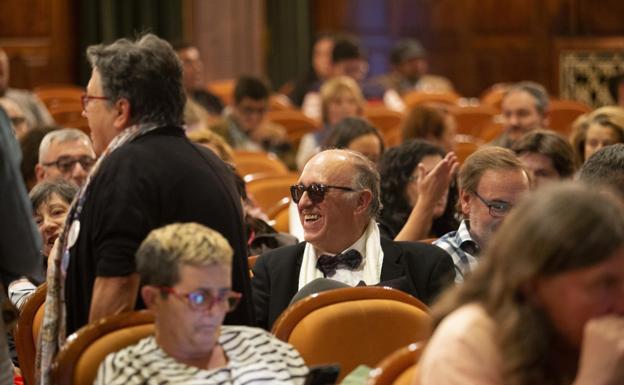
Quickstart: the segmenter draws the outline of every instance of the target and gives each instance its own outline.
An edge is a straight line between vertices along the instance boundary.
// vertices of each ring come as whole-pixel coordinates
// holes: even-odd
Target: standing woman
[[[447,293],[433,309],[434,332],[420,361],[419,384],[505,385],[586,385],[624,384],[624,207],[615,198],[581,185],[570,182],[547,186],[524,199],[510,214],[487,247],[477,270],[460,286]]]

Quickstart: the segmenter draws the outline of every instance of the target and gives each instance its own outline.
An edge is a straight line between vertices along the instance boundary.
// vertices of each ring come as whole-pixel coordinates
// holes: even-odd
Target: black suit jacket
[[[381,284],[402,290],[428,304],[432,302],[442,289],[453,282],[455,273],[452,259],[444,250],[432,245],[413,242],[395,242],[381,237],[381,244],[384,254],[381,275]],[[302,259],[306,243],[302,242],[296,245],[279,248],[260,255],[253,269],[252,290],[257,323],[257,326],[270,330],[274,322],[288,306],[292,298],[298,290],[298,282]]]

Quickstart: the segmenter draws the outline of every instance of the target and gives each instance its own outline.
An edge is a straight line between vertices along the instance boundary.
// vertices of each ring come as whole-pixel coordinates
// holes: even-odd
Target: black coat
[[[429,305],[445,287],[453,282],[455,273],[452,259],[444,250],[432,245],[413,242],[395,242],[381,237],[381,244],[384,255],[381,274],[381,284],[393,287],[406,292]],[[257,326],[270,329],[277,318],[288,306],[292,298],[298,290],[299,275],[306,242],[302,242],[297,245],[279,248],[260,255],[253,269],[254,276],[252,280],[253,296]]]

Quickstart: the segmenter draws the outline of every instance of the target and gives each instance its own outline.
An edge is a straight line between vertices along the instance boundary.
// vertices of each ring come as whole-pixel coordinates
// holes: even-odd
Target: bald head
[[[372,195],[372,200],[368,211],[371,218],[374,218],[380,210],[380,176],[375,165],[366,157],[359,152],[343,149],[332,149],[323,151],[311,158],[306,167],[322,167],[329,176],[335,175],[343,178],[349,183],[358,189],[371,191]]]

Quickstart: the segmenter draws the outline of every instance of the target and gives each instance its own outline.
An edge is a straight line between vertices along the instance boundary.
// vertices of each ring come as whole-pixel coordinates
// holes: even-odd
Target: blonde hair
[[[624,142],[624,108],[617,106],[603,106],[589,113],[579,116],[574,122],[572,126],[572,132],[570,136],[570,141],[577,157],[577,162],[584,163],[585,159],[585,141],[588,128],[593,124],[610,127],[619,135],[620,142]]]
[[[210,146],[222,160],[229,163],[233,163],[233,151],[229,144],[225,140],[224,138],[209,129],[203,128],[193,131],[187,132],[187,136],[193,143],[204,144]]]
[[[137,269],[141,277],[143,284],[159,286],[174,286],[179,280],[179,266],[183,264],[202,267],[211,265],[230,266],[232,261],[233,251],[227,240],[219,232],[197,223],[175,223],[151,231],[142,243],[136,253]]]
[[[577,357],[562,365],[554,348],[557,344],[557,332],[545,313],[531,299],[527,287],[538,278],[555,276],[565,272],[594,266],[610,258],[616,250],[624,246],[624,209],[615,198],[577,182],[564,182],[545,187],[522,199],[498,230],[480,258],[480,264],[471,276],[462,284],[445,293],[433,309],[434,326],[438,326],[442,319],[457,308],[469,303],[481,304],[496,326],[495,336],[502,359],[501,372],[508,385],[549,384],[563,384],[570,383],[576,372]]]
[[[355,98],[360,109],[361,110],[364,103],[364,98],[361,90],[356,81],[349,77],[345,76],[337,76],[325,82],[320,89],[320,93],[322,104],[322,114],[323,122],[327,124],[327,116],[328,104],[342,93],[347,92],[351,94]]]

